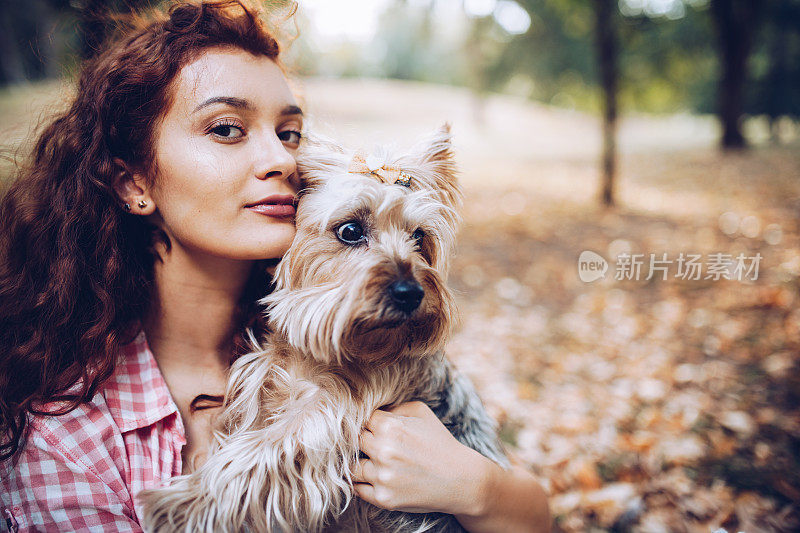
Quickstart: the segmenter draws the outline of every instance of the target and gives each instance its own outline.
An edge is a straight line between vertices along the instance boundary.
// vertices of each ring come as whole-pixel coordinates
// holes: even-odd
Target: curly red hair
[[[47,125],[36,142],[29,164],[23,168],[0,202],[0,460],[14,456],[24,443],[29,414],[63,414],[90,400],[114,370],[118,348],[134,338],[148,309],[154,281],[155,247],[160,241],[170,248],[165,234],[142,217],[123,212],[113,183],[120,170],[114,159],[154,177],[154,130],[170,104],[170,86],[181,68],[208,47],[229,46],[278,60],[279,44],[268,29],[260,11],[238,0],[177,3],[168,10],[132,17],[117,36],[81,68],[77,95],[69,109]],[[255,268],[240,306],[239,323],[257,325],[257,304],[245,296],[262,296],[268,291],[268,277]],[[43,410],[45,402],[66,401],[60,411]]]

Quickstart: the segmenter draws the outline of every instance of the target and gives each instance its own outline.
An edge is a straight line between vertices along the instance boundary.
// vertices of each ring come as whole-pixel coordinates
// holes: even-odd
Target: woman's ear
[[[156,206],[149,192],[150,188],[144,175],[131,169],[125,162],[118,158],[114,158],[115,170],[113,187],[117,196],[120,200],[122,208],[129,213],[141,215],[149,215],[154,213]]]

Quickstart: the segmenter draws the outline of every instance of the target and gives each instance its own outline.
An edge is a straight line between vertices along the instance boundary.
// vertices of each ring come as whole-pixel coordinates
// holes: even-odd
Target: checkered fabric
[[[141,490],[158,486],[162,480],[181,474],[181,450],[186,441],[183,422],[142,332],[132,343],[122,348],[120,360],[114,374],[90,402],[65,415],[31,417],[30,435],[14,466],[8,460],[0,465],[0,531],[93,531],[138,532],[140,511],[133,497]]]

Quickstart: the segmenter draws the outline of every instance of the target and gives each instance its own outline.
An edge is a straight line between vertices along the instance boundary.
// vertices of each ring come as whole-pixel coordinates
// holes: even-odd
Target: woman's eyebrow
[[[199,104],[191,113],[195,113],[204,108],[217,103],[222,103],[237,108],[251,110],[255,107],[248,100],[236,97],[218,96],[216,97],[212,97]]]
[[[236,108],[251,110],[255,108],[249,100],[236,97],[218,96],[216,97],[212,97],[199,104],[191,113],[195,113],[206,107],[214,104],[221,103]],[[303,115],[302,109],[296,105],[286,105],[279,113],[280,116],[295,115]]]
[[[278,113],[282,116],[291,115],[303,115],[303,112],[301,108],[295,105],[287,105]]]

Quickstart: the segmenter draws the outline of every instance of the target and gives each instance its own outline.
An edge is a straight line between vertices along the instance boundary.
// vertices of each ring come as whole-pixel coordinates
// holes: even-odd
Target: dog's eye
[[[366,239],[363,228],[359,222],[351,221],[343,224],[337,228],[336,233],[339,240],[346,244],[358,244]]]
[[[412,238],[415,242],[418,248],[422,249],[422,244],[425,233],[423,230],[418,228],[418,229],[413,232],[412,234]]]

